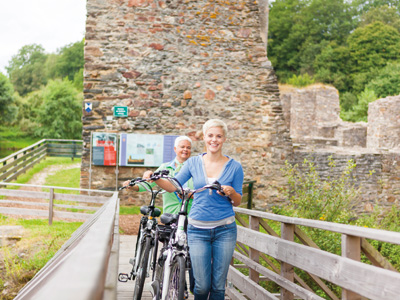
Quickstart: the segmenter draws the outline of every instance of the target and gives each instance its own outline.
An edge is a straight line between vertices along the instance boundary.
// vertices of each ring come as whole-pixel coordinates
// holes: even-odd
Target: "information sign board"
[[[113,116],[116,117],[128,117],[128,107],[126,106],[114,106],[113,109]]]
[[[92,136],[92,161],[93,165],[108,166],[116,166],[117,153],[116,150],[117,134],[113,133],[107,133],[95,132]]]
[[[174,141],[179,136],[161,135],[139,134],[120,134],[120,147],[119,166],[134,166],[153,167],[157,167],[163,163],[171,161],[175,157],[174,146]]]

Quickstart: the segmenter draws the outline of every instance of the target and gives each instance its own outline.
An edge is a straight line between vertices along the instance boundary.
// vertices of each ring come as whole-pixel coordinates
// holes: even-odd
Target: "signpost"
[[[128,107],[126,106],[114,106],[113,109],[113,116],[116,117],[128,117]]]

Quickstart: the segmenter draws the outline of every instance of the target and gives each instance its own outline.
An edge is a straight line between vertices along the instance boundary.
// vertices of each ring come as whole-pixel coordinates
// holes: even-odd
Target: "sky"
[[[86,17],[86,0],[0,0],[0,71],[7,76],[5,68],[11,59],[23,46],[33,44],[39,44],[45,49],[46,53],[55,53],[60,48],[72,43],[77,42],[84,38]]]

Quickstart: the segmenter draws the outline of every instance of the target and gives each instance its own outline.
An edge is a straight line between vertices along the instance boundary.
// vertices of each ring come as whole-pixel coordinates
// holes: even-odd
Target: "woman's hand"
[[[123,186],[127,188],[125,189],[133,189],[134,191],[138,191],[139,189],[140,188],[136,185],[132,186],[129,186],[129,185],[131,181],[132,180],[128,180],[124,182],[123,181]]]
[[[225,196],[228,196],[232,201],[233,206],[236,206],[240,205],[242,196],[238,193],[237,193],[233,187],[225,185],[223,185],[221,186],[223,193],[224,191]],[[219,194],[223,195],[220,193],[219,193]]]

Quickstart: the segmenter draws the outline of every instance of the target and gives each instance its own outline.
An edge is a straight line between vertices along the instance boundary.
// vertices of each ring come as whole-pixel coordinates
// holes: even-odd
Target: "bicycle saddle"
[[[170,225],[178,220],[178,214],[165,213],[161,215],[160,219],[161,223],[162,223],[166,225]]]

